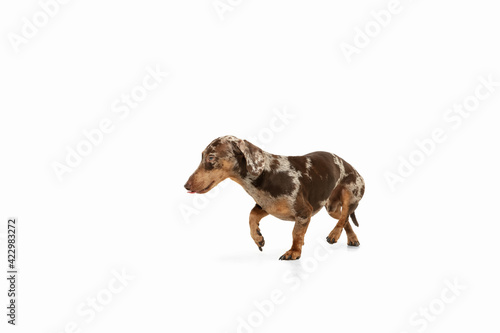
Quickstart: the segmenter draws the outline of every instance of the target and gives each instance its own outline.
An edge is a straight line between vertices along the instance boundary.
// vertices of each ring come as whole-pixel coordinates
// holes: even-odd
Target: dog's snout
[[[189,191],[191,190],[192,182],[191,180],[188,180],[184,186],[185,189]]]

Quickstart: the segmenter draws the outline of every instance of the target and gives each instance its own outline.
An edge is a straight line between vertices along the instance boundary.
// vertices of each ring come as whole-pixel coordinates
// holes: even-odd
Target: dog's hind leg
[[[260,231],[259,224],[261,219],[269,214],[258,205],[256,204],[250,213],[249,223],[250,227],[250,233],[252,238],[257,245],[260,251],[262,251],[262,247],[264,246],[265,242],[263,237]]]
[[[325,208],[330,216],[338,220],[340,219],[341,215],[342,202],[341,201],[341,193],[343,188],[341,186],[337,186],[332,192],[329,197],[326,203]]]
[[[357,205],[351,205],[352,193],[348,190],[343,187],[340,191],[340,199],[341,207],[340,216],[338,213],[338,208],[331,205],[327,208],[330,215],[335,218],[338,218],[338,222],[327,238],[328,243],[332,244],[337,242],[341,235],[342,231],[346,226],[348,222],[349,215],[353,212]],[[349,223],[349,225],[345,231],[348,232],[348,240],[351,233],[347,231],[348,227],[350,230],[355,235]],[[335,202],[336,197],[331,198]],[[333,195],[336,193],[332,193],[332,197]]]
[[[350,223],[349,218],[345,224],[344,229],[346,232],[348,240],[347,242],[349,246],[359,246],[359,241]],[[336,219],[340,219],[341,211],[340,206],[339,204],[338,208],[331,213],[329,213],[330,216]],[[352,217],[352,213],[350,216]]]
[[[348,238],[347,242],[348,246],[359,246],[360,244],[358,240],[357,236],[353,230],[351,225],[350,224],[349,220],[348,219],[344,227],[345,230]]]
[[[348,218],[344,228],[346,232],[348,240],[347,241],[348,246],[359,246],[360,244],[358,240],[357,236],[353,230]],[[349,215],[356,226],[359,226],[354,212],[358,205],[357,201],[356,203],[351,203],[349,206]]]

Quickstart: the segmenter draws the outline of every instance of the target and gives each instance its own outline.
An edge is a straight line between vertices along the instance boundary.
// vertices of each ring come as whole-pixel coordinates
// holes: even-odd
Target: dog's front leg
[[[310,221],[310,217],[304,220],[302,219],[297,219],[294,226],[293,233],[293,243],[291,249],[289,250],[278,259],[282,260],[292,260],[299,259],[301,255],[302,247],[304,244],[304,237],[308,227]]]
[[[260,251],[262,251],[262,247],[264,246],[265,242],[263,237],[260,231],[259,224],[260,220],[264,217],[268,215],[268,213],[264,210],[257,204],[256,204],[250,213],[249,223],[250,227],[250,233],[252,238],[257,245]]]
[[[312,206],[306,202],[301,196],[297,201],[297,204],[295,208],[297,212],[295,220],[295,223],[292,235],[293,235],[293,241],[291,249],[284,254],[278,259],[282,260],[292,260],[299,259],[301,255],[302,247],[304,244],[304,237],[311,219],[312,213]]]

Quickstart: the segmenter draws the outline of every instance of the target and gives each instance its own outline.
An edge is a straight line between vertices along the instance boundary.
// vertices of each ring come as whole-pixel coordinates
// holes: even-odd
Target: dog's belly
[[[294,214],[289,204],[288,200],[284,199],[278,199],[262,208],[271,215],[283,220],[294,221],[295,219]]]
[[[293,207],[293,201],[292,197],[288,196],[273,197],[267,192],[248,185],[248,184],[240,180],[231,178],[232,179],[240,184],[245,190],[255,201],[259,206],[269,214],[283,220],[291,221],[295,221],[295,215]]]
[[[271,215],[280,219],[290,221],[295,221],[295,215],[293,211],[293,206],[289,199],[283,198],[271,198],[268,196],[260,196],[258,195],[254,197],[257,204],[264,210]]]

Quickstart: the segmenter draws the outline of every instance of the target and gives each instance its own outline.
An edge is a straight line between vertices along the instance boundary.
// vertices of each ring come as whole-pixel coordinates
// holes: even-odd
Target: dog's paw
[[[256,243],[260,251],[262,251],[262,248],[265,244],[265,239],[264,241],[263,237],[261,241],[257,243],[256,241]]]
[[[301,251],[293,250],[289,250],[278,259],[281,260],[294,260],[299,259],[301,255]]]
[[[347,237],[347,242],[348,246],[352,246],[356,247],[360,245],[360,244],[356,235],[354,233],[352,234],[348,234]]]
[[[326,239],[328,243],[333,244],[337,242],[335,239],[335,237],[331,236],[333,237],[327,236]]]
[[[252,238],[258,247],[260,251],[262,251],[262,247],[265,245],[265,241],[260,231],[260,229],[256,229],[255,231],[251,233]]]
[[[327,242],[331,244],[332,244],[336,243],[339,239],[341,234],[342,228],[339,228],[335,227],[326,238]]]

